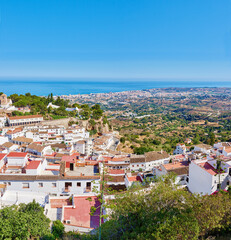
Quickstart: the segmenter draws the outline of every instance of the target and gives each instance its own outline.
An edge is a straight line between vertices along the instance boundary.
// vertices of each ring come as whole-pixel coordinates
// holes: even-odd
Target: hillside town
[[[52,221],[60,220],[65,225],[65,229],[86,233],[90,232],[99,226],[99,207],[101,203],[97,197],[101,187],[102,175],[106,182],[106,186],[115,191],[103,197],[106,199],[111,198],[115,192],[125,191],[138,186],[149,187],[154,186],[156,181],[164,176],[174,174],[175,178],[175,183],[178,188],[183,188],[192,193],[203,195],[209,195],[214,194],[221,189],[227,191],[231,181],[231,142],[217,142],[211,145],[201,143],[188,147],[186,143],[190,143],[190,139],[185,143],[178,143],[171,154],[163,150],[146,152],[138,155],[117,150],[120,143],[117,132],[108,131],[92,137],[85,128],[75,123],[66,126],[59,124],[54,120],[45,121],[42,115],[11,116],[4,112],[0,119],[1,123],[0,136],[0,203],[2,207],[32,202],[34,200],[44,208],[45,215]],[[9,109],[12,104],[6,95],[1,95],[1,109]],[[98,209],[92,216],[90,213],[93,206]]]

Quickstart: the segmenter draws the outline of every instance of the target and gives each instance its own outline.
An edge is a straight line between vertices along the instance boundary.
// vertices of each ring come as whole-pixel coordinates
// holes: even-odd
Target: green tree
[[[64,232],[65,227],[64,227],[63,223],[59,220],[57,220],[53,222],[52,229],[52,233],[56,240],[57,239],[62,239]]]
[[[0,239],[28,239],[42,237],[49,233],[49,226],[50,220],[44,215],[43,208],[39,206],[39,204],[34,201],[28,204],[21,204],[18,206],[12,205],[14,206],[2,208],[0,211]]]

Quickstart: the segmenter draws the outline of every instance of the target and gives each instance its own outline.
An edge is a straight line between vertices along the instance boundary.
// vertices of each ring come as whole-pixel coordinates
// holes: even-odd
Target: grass
[[[60,119],[67,118],[67,116],[53,115],[49,115],[55,120]]]

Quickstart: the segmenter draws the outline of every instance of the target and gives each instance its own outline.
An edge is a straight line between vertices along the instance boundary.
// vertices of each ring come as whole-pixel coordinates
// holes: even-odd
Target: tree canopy
[[[38,237],[43,237],[50,232],[49,228],[50,220],[44,215],[43,208],[37,203],[34,201],[27,204],[21,204],[18,206],[14,205],[10,207],[7,207],[0,209],[0,239],[20,239],[24,240],[33,238]]]

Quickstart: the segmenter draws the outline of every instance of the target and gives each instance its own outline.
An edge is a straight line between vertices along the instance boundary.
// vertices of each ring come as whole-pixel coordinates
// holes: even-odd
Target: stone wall
[[[66,118],[54,120],[46,120],[40,123],[42,125],[49,125],[53,126],[58,125],[62,125],[66,127],[68,127],[68,122],[71,121],[75,121],[75,122],[78,120],[72,117],[69,118]]]

